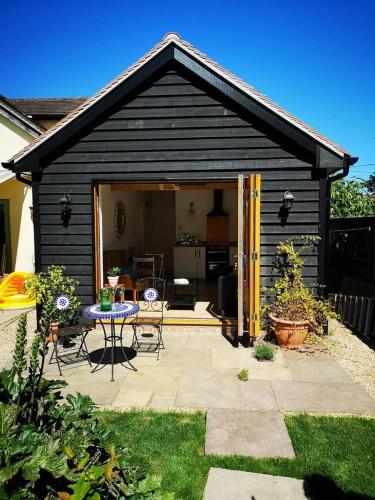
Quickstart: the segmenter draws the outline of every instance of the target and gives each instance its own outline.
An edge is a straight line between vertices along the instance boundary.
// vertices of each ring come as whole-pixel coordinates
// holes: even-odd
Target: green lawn
[[[375,420],[357,418],[329,417],[315,417],[307,415],[287,416],[285,419],[296,455],[296,459],[257,459],[238,457],[217,457],[204,455],[205,419],[203,412],[187,413],[165,413],[146,411],[118,412],[103,412],[100,417],[113,430],[118,434],[119,444],[130,448],[133,458],[147,470],[162,475],[164,490],[174,491],[178,499],[201,499],[210,466],[302,478],[317,474],[333,479],[344,492],[350,491],[375,497]]]

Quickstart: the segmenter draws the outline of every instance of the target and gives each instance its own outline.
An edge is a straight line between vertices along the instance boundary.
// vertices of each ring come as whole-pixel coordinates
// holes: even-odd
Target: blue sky
[[[159,41],[166,32],[175,31],[195,46],[299,117],[359,157],[359,166],[375,162],[375,0],[369,0],[268,0],[184,1],[112,0],[40,1],[0,0],[0,93],[8,97],[50,97],[91,95]],[[375,166],[353,168],[353,174],[365,178],[375,170]]]

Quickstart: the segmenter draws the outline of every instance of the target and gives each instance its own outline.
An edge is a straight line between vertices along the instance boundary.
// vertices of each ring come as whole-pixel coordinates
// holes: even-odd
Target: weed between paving
[[[296,459],[257,459],[245,457],[220,457],[204,455],[205,427],[205,416],[204,412],[184,413],[163,413],[150,410],[136,410],[129,412],[101,412],[100,417],[119,437],[118,445],[130,448],[134,460],[149,471],[163,476],[163,489],[175,492],[177,499],[202,499],[208,473],[210,467],[216,467],[292,477],[302,479],[313,474],[318,474],[331,479],[345,492],[352,492],[375,497],[375,420],[356,417],[333,417],[302,415],[285,416],[285,420],[296,455]]]

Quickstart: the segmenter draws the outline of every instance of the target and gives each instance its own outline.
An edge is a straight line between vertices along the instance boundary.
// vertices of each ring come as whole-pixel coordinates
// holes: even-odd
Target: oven
[[[229,272],[229,245],[210,245],[206,247],[206,278],[216,278]]]

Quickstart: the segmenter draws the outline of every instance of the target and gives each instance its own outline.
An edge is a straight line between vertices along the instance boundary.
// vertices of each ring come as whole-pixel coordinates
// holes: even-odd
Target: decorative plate
[[[116,202],[114,209],[113,221],[114,225],[114,231],[118,239],[119,238],[124,234],[124,233],[126,225],[126,210],[124,204],[121,202]]]
[[[143,296],[145,301],[150,302],[154,302],[156,301],[158,297],[158,293],[156,289],[154,288],[149,288],[145,290]]]

